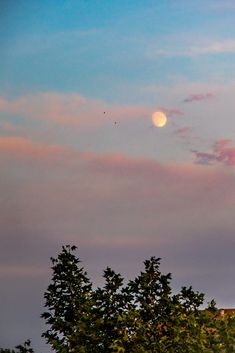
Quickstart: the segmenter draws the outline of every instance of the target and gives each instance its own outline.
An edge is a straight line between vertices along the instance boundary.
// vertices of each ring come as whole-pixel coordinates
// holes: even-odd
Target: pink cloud
[[[221,140],[217,140],[214,144],[213,149],[215,152],[219,152],[225,148],[227,146],[233,142],[229,139],[219,139]]]
[[[226,147],[228,148],[223,148],[220,152],[218,158],[219,161],[221,161],[230,166],[235,166],[235,147]]]
[[[214,153],[200,152],[196,150],[192,150],[196,158],[196,163],[198,164],[207,165],[211,165],[214,163],[212,162],[218,161],[218,157]]]
[[[191,128],[186,126],[185,127],[179,128],[175,130],[176,136],[177,134],[180,138],[184,139],[188,137],[189,137],[189,136],[191,132]]]
[[[186,98],[185,97],[184,102],[189,103],[189,102],[198,101],[203,101],[214,98],[214,94],[210,92],[206,92],[208,93],[196,93],[192,94]]]
[[[67,94],[55,92],[46,92],[26,95],[15,99],[10,100],[0,97],[0,112],[7,113],[13,115],[19,115],[29,119],[35,119],[43,121],[50,121],[57,124],[87,127],[95,127],[105,123],[111,119],[116,120],[143,118],[150,116],[150,109],[142,106],[123,106],[107,103],[103,101],[86,98],[78,94]]]
[[[54,144],[48,144],[32,141],[31,139],[22,137],[14,136],[9,136],[7,137],[0,137],[0,156],[1,160],[13,160],[18,162],[16,163],[22,163],[23,160],[25,164],[26,163],[32,163],[32,161],[40,165],[45,164],[49,167],[53,168],[56,165],[61,165],[61,161],[66,166],[66,160],[68,159],[72,160],[72,158],[81,158],[81,154],[75,153],[72,149],[62,146]]]
[[[57,154],[66,149],[64,149],[57,145],[49,145],[37,143],[29,139],[20,137],[10,136],[12,137],[0,137],[0,153],[13,153],[17,155],[31,155],[31,156],[36,153],[41,153],[44,155],[49,154],[47,153]]]
[[[89,244],[92,249],[99,243],[105,246],[141,244],[172,244],[172,240],[183,245],[189,234],[197,234],[202,224],[200,220],[204,217],[202,233],[212,225],[221,224],[221,217],[216,217],[222,207],[226,210],[224,217],[231,213],[234,196],[235,182],[233,174],[216,167],[206,168],[201,165],[161,163],[157,160],[148,158],[135,158],[117,152],[108,154],[84,153],[73,149],[55,145],[48,145],[21,138],[0,138],[0,155],[1,169],[3,176],[0,180],[0,189],[1,197],[4,201],[1,211],[0,224],[3,234],[17,234],[17,241],[21,240],[19,234],[27,234],[33,240],[40,236],[55,240],[56,244],[63,243]],[[213,212],[213,219],[209,218]]]
[[[173,179],[178,177],[183,178],[188,176],[192,177],[193,175],[197,178],[202,171],[193,165],[175,164],[163,164],[154,159],[145,157],[139,158],[135,158],[124,154],[120,152],[105,153],[85,152],[81,152],[70,147],[59,145],[42,143],[33,141],[27,138],[12,136],[8,137],[0,137],[0,156],[13,158],[18,160],[21,158],[32,162],[39,163],[37,157],[44,161],[53,160],[62,162],[61,166],[65,166],[65,165],[75,161],[77,162],[81,161],[88,171],[97,174],[107,174],[125,177],[134,175],[138,178],[155,178],[155,176],[163,180],[173,177]],[[212,160],[214,155],[215,154],[203,153],[192,151],[199,157],[204,157]],[[221,152],[229,154],[230,150],[234,151],[234,148],[229,148],[221,150]]]
[[[228,146],[233,142],[229,139],[222,139],[215,141],[215,142],[212,147],[212,152],[207,153],[207,152],[192,151],[194,154],[196,158],[196,163],[203,164],[211,165],[212,164],[221,162],[222,163],[229,166],[235,166],[235,147],[233,146]]]
[[[13,124],[9,122],[5,121],[6,122],[0,122],[0,128],[2,132],[7,133],[12,133],[17,131],[18,130],[16,126]]]
[[[163,111],[166,115],[170,117],[173,116],[183,116],[184,114],[184,112],[177,108],[172,108],[160,107],[159,110]]]

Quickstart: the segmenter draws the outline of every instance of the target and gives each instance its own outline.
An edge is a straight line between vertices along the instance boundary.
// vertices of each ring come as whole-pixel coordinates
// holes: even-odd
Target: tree
[[[102,288],[93,289],[91,283],[78,258],[75,254],[76,247],[66,245],[56,259],[52,258],[52,282],[45,293],[45,306],[48,310],[41,314],[50,328],[42,334],[54,350],[59,353],[115,353],[230,353],[235,352],[235,316],[218,319],[215,302],[211,301],[206,309],[202,310],[201,307],[204,302],[204,294],[195,291],[190,287],[182,287],[179,293],[173,294],[171,286],[171,274],[162,274],[160,270],[160,258],[152,257],[144,262],[144,271],[133,280],[124,285],[124,280],[121,275],[116,273],[109,267],[104,272],[104,278],[105,282]]]
[[[193,291],[191,287],[187,288],[183,287],[180,293],[173,296],[170,284],[171,278],[171,274],[162,274],[160,270],[160,259],[153,257],[144,262],[145,270],[134,281],[130,281],[127,286],[127,292],[131,293],[132,299],[128,312],[124,314],[123,327],[125,332],[128,330],[129,334],[123,334],[123,338],[116,341],[113,346],[117,351],[122,349],[123,352],[137,353],[170,352],[194,352],[198,351],[202,352],[203,332],[201,323],[202,317],[199,307],[203,303],[204,295]]]
[[[17,353],[34,353],[34,351],[32,347],[31,346],[31,342],[29,339],[27,340],[21,345],[21,344],[15,347],[17,349]]]
[[[97,337],[98,343],[97,342],[96,352],[107,352],[105,353],[112,352],[112,342],[116,340],[120,337],[119,326],[119,319],[120,315],[124,312],[126,303],[126,298],[121,290],[123,283],[123,279],[120,274],[115,273],[111,268],[107,267],[105,271],[103,276],[105,280],[104,288],[98,288],[94,291],[93,296],[93,300],[94,306],[92,311],[92,315],[94,319],[95,325],[95,332]]]
[[[24,342],[24,343],[19,345],[15,347],[16,349],[17,350],[10,349],[6,349],[0,348],[0,353],[34,353],[34,351],[32,347],[31,346],[31,341],[29,339]]]
[[[125,350],[140,352],[156,352],[160,350],[161,344],[161,336],[165,334],[167,320],[169,320],[171,313],[171,289],[170,284],[171,274],[164,275],[159,271],[160,259],[152,257],[144,262],[145,270],[138,277],[128,283],[126,290],[132,298],[132,302],[128,312],[130,311],[132,319],[132,323],[130,328],[130,317],[127,315],[129,331],[129,343],[126,345]]]
[[[49,311],[43,313],[42,316],[50,327],[47,331],[42,334],[42,335],[56,352],[64,353],[79,352],[91,352],[91,340],[90,328],[92,325],[91,316],[90,316],[92,304],[92,286],[83,267],[79,267],[81,261],[72,253],[76,250],[76,246],[63,246],[62,251],[57,258],[51,258],[53,274],[52,281],[44,295],[46,301],[45,304]]]

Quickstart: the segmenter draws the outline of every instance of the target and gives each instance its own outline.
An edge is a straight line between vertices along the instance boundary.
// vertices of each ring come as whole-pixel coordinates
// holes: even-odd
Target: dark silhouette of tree
[[[34,353],[34,351],[32,347],[31,346],[31,342],[29,339],[27,340],[21,345],[16,346],[15,348],[17,349],[17,353]]]
[[[63,247],[57,259],[51,258],[53,274],[52,281],[44,295],[46,302],[45,306],[48,308],[48,311],[43,313],[42,316],[50,327],[43,335],[54,350],[61,353],[72,352],[88,352],[87,347],[92,346],[91,337],[91,330],[92,324],[91,309],[93,305],[92,298],[92,286],[83,267],[80,267],[80,260],[72,253],[77,247],[68,245]]]
[[[45,293],[45,304],[46,310],[42,315],[49,327],[43,335],[54,351],[61,353],[174,353],[230,353],[235,352],[235,316],[218,318],[218,311],[213,300],[208,304],[207,308],[202,310],[201,307],[204,303],[204,294],[195,291],[190,287],[182,287],[179,293],[173,295],[171,285],[171,274],[162,274],[160,270],[160,258],[152,257],[144,262],[144,271],[125,285],[122,276],[116,273],[109,267],[104,271],[104,278],[105,282],[103,288],[94,289],[75,252],[76,246],[64,246],[56,259],[52,258],[52,268],[53,274],[51,283]]]
[[[24,342],[24,343],[19,345],[15,347],[16,349],[17,350],[10,349],[6,349],[0,348],[0,353],[34,353],[34,351],[32,347],[31,346],[31,341],[29,339]]]

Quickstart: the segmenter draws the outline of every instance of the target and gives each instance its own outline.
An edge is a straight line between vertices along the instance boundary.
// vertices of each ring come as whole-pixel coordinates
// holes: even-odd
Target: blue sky
[[[190,47],[205,48],[215,43],[230,40],[234,35],[234,15],[232,9],[219,9],[215,6],[217,2],[198,2],[194,4],[183,1],[177,2],[167,1],[163,2],[147,1],[124,2],[110,1],[93,2],[79,1],[44,1],[40,2],[10,1],[3,6],[1,30],[2,36],[1,40],[4,51],[2,68],[3,74],[3,88],[11,94],[20,94],[24,91],[39,89],[43,90],[78,91],[91,97],[120,101],[124,99],[122,92],[124,85],[131,85],[133,89],[151,84],[171,85],[174,79],[182,77],[192,80],[202,78],[213,82],[217,80],[231,79],[231,72],[234,67],[233,52],[220,53],[220,58],[212,53],[190,55]],[[136,101],[135,94],[129,94],[128,100]],[[158,55],[159,51],[166,51],[168,55]]]
[[[38,352],[46,349],[40,336],[44,326],[40,317],[43,304],[43,292],[50,280],[50,256],[55,256],[62,244],[78,244],[79,253],[96,285],[101,284],[101,272],[108,264],[130,278],[141,269],[141,261],[152,255],[163,258],[163,270],[173,272],[174,288],[192,284],[195,289],[206,292],[208,299],[214,297],[220,306],[234,306],[234,265],[235,151],[234,106],[235,84],[235,1],[206,0],[202,1],[130,1],[61,1],[25,1],[7,0],[0,3],[0,43],[1,47],[0,84],[0,184],[1,266],[0,275],[3,289],[0,300],[3,328],[2,346],[10,348],[29,337]],[[158,109],[167,115],[167,124],[162,128],[154,128],[151,116]]]

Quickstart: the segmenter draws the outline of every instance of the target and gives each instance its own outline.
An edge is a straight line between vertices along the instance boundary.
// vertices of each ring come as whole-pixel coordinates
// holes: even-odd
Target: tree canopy
[[[34,353],[34,351],[32,347],[31,346],[31,341],[28,339],[22,344],[16,346],[15,349],[6,349],[0,348],[0,353]]]
[[[235,315],[218,319],[218,313],[213,299],[202,311],[201,307],[204,303],[204,294],[195,291],[190,287],[182,287],[179,293],[173,293],[171,286],[171,274],[162,274],[160,270],[160,258],[152,257],[144,262],[144,270],[133,280],[124,285],[124,278],[109,267],[104,270],[104,287],[94,288],[76,253],[76,247],[67,245],[63,247],[57,258],[51,258],[53,275],[44,297],[46,310],[42,315],[49,328],[42,335],[53,350],[59,353],[146,353],[216,353],[226,353],[235,352]]]
[[[205,308],[204,294],[193,290],[192,287],[182,287],[178,293],[173,293],[171,282],[172,277],[170,273],[163,274],[160,269],[161,258],[152,257],[144,262],[144,269],[137,277],[124,284],[124,278],[108,266],[103,272],[104,282],[103,287],[94,288],[76,253],[77,248],[66,244],[56,258],[51,258],[52,264],[52,276],[51,281],[44,295],[45,301],[45,310],[41,315],[47,325],[47,329],[42,335],[55,353],[215,353],[235,353],[235,314],[221,316],[213,299]],[[13,350],[0,348],[0,353],[34,353],[29,339]]]

